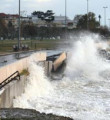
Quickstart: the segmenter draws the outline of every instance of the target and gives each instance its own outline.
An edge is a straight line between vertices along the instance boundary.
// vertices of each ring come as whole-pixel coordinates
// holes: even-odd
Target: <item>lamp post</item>
[[[89,24],[88,17],[89,5],[89,0],[87,0],[87,31],[89,28]]]
[[[99,20],[99,28],[101,25],[101,15],[98,16]]]
[[[66,27],[67,22],[67,0],[65,0],[65,29],[67,26]]]
[[[67,41],[67,0],[65,0],[65,38]]]
[[[109,31],[110,29],[110,19],[108,19],[109,21]]]
[[[103,7],[104,9],[104,22],[106,28],[106,9],[109,7]]]
[[[20,3],[21,5],[20,0],[19,1],[19,14],[18,27],[18,51],[20,48],[20,37],[21,39],[20,35],[21,37],[20,30],[21,32],[21,27],[20,22],[21,24],[20,19],[20,6],[21,8]]]
[[[99,26],[101,23],[100,24],[101,16],[101,15],[98,16],[99,20]]]

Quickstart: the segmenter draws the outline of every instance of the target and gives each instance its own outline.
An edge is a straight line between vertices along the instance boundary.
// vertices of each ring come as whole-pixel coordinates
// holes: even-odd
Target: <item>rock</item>
[[[41,113],[35,110],[27,109],[22,109],[16,108],[10,109],[6,108],[4,109],[0,109],[0,117],[1,119],[0,120],[74,120],[72,119],[67,117],[52,115],[54,114],[49,114]]]

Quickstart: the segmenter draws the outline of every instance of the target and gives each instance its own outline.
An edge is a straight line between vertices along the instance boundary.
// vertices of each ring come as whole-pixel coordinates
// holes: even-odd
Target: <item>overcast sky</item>
[[[54,15],[64,15],[65,13],[65,0],[21,0],[21,11],[26,11],[27,15],[31,14],[32,12],[36,10],[37,11],[45,11],[49,9],[50,10],[54,10],[52,11],[56,14]],[[108,20],[110,17],[110,0],[89,0],[89,11],[94,12],[96,15],[97,18],[100,13],[101,17],[102,15],[101,24],[104,24],[104,11],[103,6],[107,6],[108,7],[107,9],[107,13],[106,11],[107,17],[106,22],[109,26],[109,20]],[[87,11],[87,0],[67,0],[67,16],[72,19],[73,19],[76,14],[85,14]],[[20,0],[0,0],[0,12],[10,13],[14,13],[14,14],[18,13],[18,1]]]

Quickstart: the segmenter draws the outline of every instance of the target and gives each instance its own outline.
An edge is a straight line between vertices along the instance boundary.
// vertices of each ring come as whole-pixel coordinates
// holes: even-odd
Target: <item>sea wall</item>
[[[20,80],[16,80],[12,82],[7,85],[1,90],[0,91],[1,92],[0,95],[0,108],[12,108],[13,106],[13,99],[15,99],[15,98],[20,96],[23,92],[24,93],[25,86],[27,82],[27,76],[22,75]],[[0,71],[1,79],[0,77],[1,82],[9,76],[16,71],[17,71],[21,72],[24,69],[28,69],[29,62],[29,58],[25,58],[25,59],[20,60],[16,62],[1,68]],[[46,61],[46,53],[38,53],[33,55],[34,59],[34,60],[39,61],[37,62],[41,63],[44,68],[45,72],[45,73],[48,77],[51,73],[52,67],[52,61]]]
[[[28,68],[29,58],[28,56],[27,58],[25,58],[13,63],[0,68],[0,84],[2,82],[12,74],[17,71],[21,72],[23,69],[27,69]],[[33,58],[37,60],[35,61],[45,61],[46,59],[46,53],[44,52],[39,53],[41,52],[37,53],[36,52],[33,56],[35,57]]]

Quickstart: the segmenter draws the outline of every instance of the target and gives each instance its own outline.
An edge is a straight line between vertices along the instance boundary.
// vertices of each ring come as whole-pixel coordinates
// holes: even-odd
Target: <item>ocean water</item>
[[[96,35],[92,35],[88,36],[84,36],[75,42],[74,43],[71,49],[69,47],[69,50],[66,68],[64,72],[64,76],[61,80],[57,80],[53,81],[46,76],[45,77],[44,68],[34,61],[35,60],[31,57],[29,68],[30,76],[28,77],[28,81],[27,85],[25,89],[25,93],[23,94],[19,97],[14,100],[14,107],[25,108],[35,109],[35,110],[46,113],[52,113],[57,115],[61,115],[73,118],[76,120],[110,120],[110,63],[106,59],[101,57],[98,52],[98,48],[96,44],[99,43],[101,47],[105,49],[107,46],[106,44],[101,42],[99,37]]]

